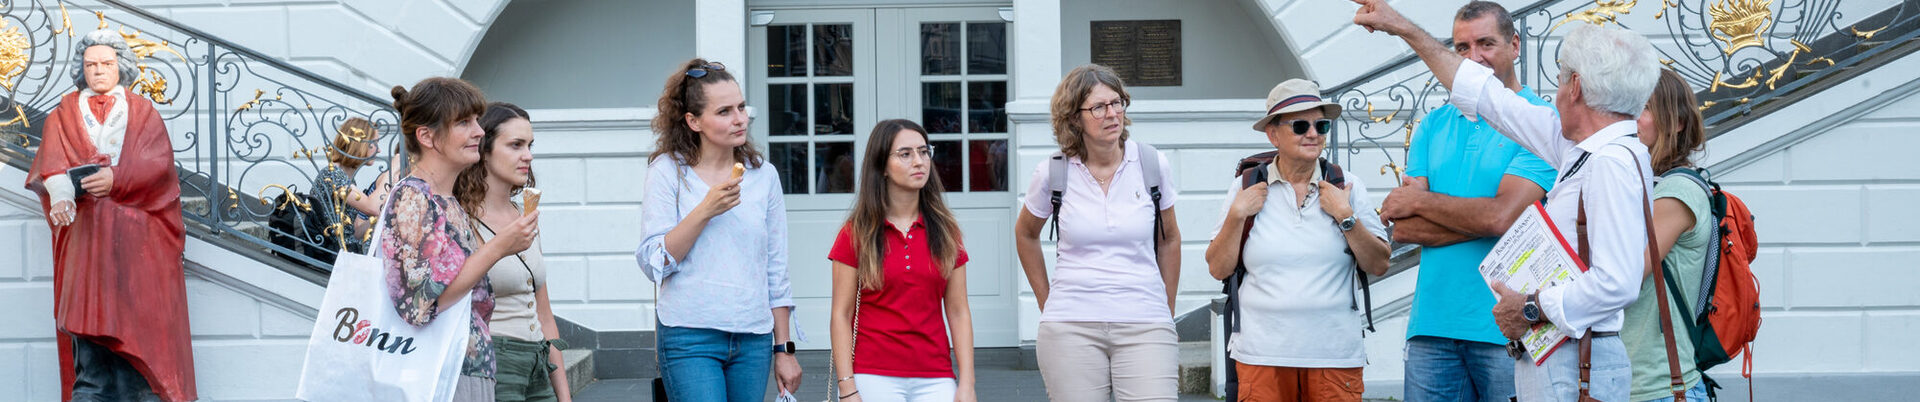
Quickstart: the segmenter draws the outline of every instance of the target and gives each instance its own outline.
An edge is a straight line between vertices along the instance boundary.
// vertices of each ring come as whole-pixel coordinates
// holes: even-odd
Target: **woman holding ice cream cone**
[[[489,322],[496,349],[497,366],[495,394],[498,401],[571,401],[570,393],[561,353],[565,346],[559,335],[549,300],[542,251],[537,234],[529,248],[511,258],[503,258],[487,273],[495,294],[495,310]],[[462,171],[455,184],[455,193],[480,240],[489,241],[495,237],[494,228],[502,228],[523,216],[534,212],[539,200],[539,190],[533,188],[534,176],[531,170],[533,133],[527,111],[509,103],[495,102],[488,105],[478,121],[484,132],[480,145],[480,161]],[[515,204],[512,199],[517,194],[525,205]]]

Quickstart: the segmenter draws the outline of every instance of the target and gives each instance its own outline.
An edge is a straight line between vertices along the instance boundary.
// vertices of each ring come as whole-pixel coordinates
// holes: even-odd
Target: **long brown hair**
[[[1086,101],[1095,87],[1103,85],[1117,93],[1122,100],[1130,102],[1130,96],[1127,92],[1122,78],[1110,68],[1093,64],[1087,64],[1075,68],[1067,73],[1061,80],[1051,98],[1051,125],[1055,139],[1062,153],[1068,157],[1083,157],[1086,153],[1085,138],[1085,128],[1081,127],[1079,116],[1081,104]],[[1131,132],[1123,131],[1119,140],[1123,143],[1129,138]],[[1122,115],[1122,127],[1131,126],[1130,118]]]
[[[657,113],[650,123],[657,136],[656,148],[647,160],[651,161],[664,155],[683,165],[694,165],[702,143],[700,134],[687,125],[684,116],[689,113],[699,117],[708,103],[705,92],[707,86],[723,84],[735,84],[734,76],[724,69],[714,69],[706,67],[714,63],[701,58],[694,58],[684,63],[668,77],[657,103]],[[750,139],[733,150],[734,160],[754,168],[761,167],[762,156]],[[706,72],[704,76],[697,78],[687,74],[696,69],[700,69]]]
[[[870,134],[860,168],[860,182],[856,200],[848,218],[859,261],[855,278],[862,289],[879,290],[884,284],[882,265],[886,244],[888,190],[891,182],[885,177],[893,150],[894,137],[903,130],[909,130],[927,140],[927,133],[920,125],[905,119],[893,119],[879,122]],[[963,244],[957,221],[944,202],[942,186],[938,174],[929,174],[925,186],[920,189],[918,210],[927,232],[926,239],[942,278],[950,277]]]
[[[449,133],[450,125],[468,117],[482,115],[486,106],[485,97],[479,89],[465,80],[446,77],[431,77],[418,82],[410,89],[396,85],[390,91],[394,107],[400,117],[402,134],[406,150],[410,156],[419,156],[423,148],[416,133],[418,128],[426,127],[435,131],[435,142]]]
[[[1678,167],[1692,166],[1691,155],[1704,147],[1705,135],[1694,91],[1679,74],[1669,69],[1662,69],[1660,78],[1648,105],[1647,112],[1651,114],[1657,133],[1642,133],[1642,135],[1657,135],[1649,150],[1651,155],[1651,168],[1656,175]]]
[[[516,118],[530,120],[529,114],[523,109],[513,104],[502,102],[494,102],[489,104],[477,123],[482,127],[484,134],[480,147],[480,160],[462,171],[456,179],[454,189],[455,196],[464,209],[471,217],[478,219],[488,188],[487,179],[488,173],[486,165],[499,137],[498,128],[506,122]],[[526,187],[534,187],[534,176],[530,170]],[[522,188],[515,188],[510,191],[509,196],[518,194]]]

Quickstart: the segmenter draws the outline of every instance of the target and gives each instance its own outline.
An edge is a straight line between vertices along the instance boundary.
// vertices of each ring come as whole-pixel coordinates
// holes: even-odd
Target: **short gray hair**
[[[1619,113],[1637,118],[1644,109],[1659,80],[1661,65],[1654,49],[1645,37],[1624,29],[1603,27],[1576,21],[1575,26],[1563,41],[1559,51],[1562,76],[1577,72],[1581,78],[1580,85],[1586,105],[1600,111]]]
[[[127,43],[119,33],[111,30],[101,29],[87,34],[76,47],[73,58],[74,68],[72,74],[76,90],[88,88],[85,78],[85,64],[84,55],[86,50],[94,46],[107,46],[114,49],[118,59],[117,63],[120,75],[119,85],[126,86],[132,85],[139,73],[136,66],[137,59]]]

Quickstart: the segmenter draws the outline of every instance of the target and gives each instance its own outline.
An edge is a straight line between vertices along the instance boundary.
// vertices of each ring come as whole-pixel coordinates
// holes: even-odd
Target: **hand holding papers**
[[[1490,286],[1503,285],[1521,294],[1530,294],[1544,288],[1564,285],[1579,279],[1587,268],[1547,216],[1542,205],[1537,202],[1524,211],[1500,239],[1479,266],[1479,270]],[[1542,323],[1527,331],[1519,340],[1525,345],[1528,357],[1537,364],[1545,359],[1567,336],[1551,323]]]

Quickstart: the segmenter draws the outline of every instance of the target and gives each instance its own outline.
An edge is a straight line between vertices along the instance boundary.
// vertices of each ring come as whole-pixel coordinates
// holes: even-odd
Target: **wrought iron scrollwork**
[[[318,233],[295,233],[269,228],[277,194],[315,193],[318,173],[328,168],[337,129],[350,118],[372,121],[375,133],[352,133],[357,139],[390,145],[397,141],[397,114],[384,99],[306,71],[285,62],[115,0],[23,0],[0,3],[0,92],[0,141],[10,153],[29,155],[40,140],[40,123],[66,93],[74,91],[72,55],[82,33],[73,32],[76,19],[96,18],[99,29],[114,29],[126,39],[138,59],[129,93],[151,99],[171,134],[188,221],[216,233],[287,255],[292,260],[320,269],[330,269],[331,253],[314,258],[273,243],[272,237],[293,238],[302,245],[323,246],[331,233],[337,240],[347,232],[339,223]],[[333,211],[322,211],[301,201],[284,201],[303,213],[345,214],[339,201]],[[378,171],[390,169],[384,156],[351,156]],[[309,194],[330,197],[343,194]]]

